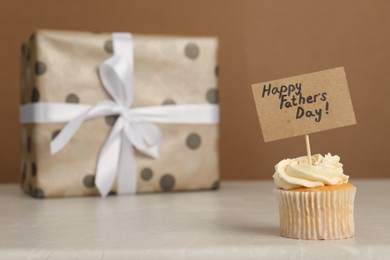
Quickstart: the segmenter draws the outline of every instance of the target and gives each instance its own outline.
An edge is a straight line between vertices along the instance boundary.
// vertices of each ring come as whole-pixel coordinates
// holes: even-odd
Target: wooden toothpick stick
[[[308,158],[309,164],[312,165],[311,155],[311,151],[310,144],[309,136],[307,133],[305,136],[306,147]]]

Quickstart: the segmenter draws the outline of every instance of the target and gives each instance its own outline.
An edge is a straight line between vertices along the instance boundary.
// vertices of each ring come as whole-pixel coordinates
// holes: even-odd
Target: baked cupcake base
[[[354,200],[356,192],[356,187],[346,182],[345,184],[312,188],[300,188],[288,190],[278,189],[274,189],[279,203],[280,225],[280,233],[283,237],[300,239],[317,240],[324,239],[328,240],[335,239],[342,239],[354,236],[355,231],[354,220]]]

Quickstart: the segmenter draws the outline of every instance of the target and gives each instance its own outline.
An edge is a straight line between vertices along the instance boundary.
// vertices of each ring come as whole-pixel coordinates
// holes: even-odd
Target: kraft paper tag
[[[322,131],[335,128],[356,124],[356,120],[348,88],[345,72],[343,67],[342,67],[286,78],[252,85],[253,92],[257,111],[261,126],[264,140],[265,142]]]

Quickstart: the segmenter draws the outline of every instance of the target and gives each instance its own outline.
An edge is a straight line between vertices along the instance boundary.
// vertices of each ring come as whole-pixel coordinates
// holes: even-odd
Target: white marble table
[[[356,229],[357,235],[352,239],[333,241],[305,241],[283,238],[278,235],[278,209],[272,190],[273,182],[223,182],[219,191],[193,192],[166,194],[153,194],[119,197],[113,196],[103,199],[96,197],[36,200],[22,194],[17,185],[0,185],[0,259],[268,259],[390,259],[390,179],[386,180],[357,180],[353,182],[358,188],[355,210]]]

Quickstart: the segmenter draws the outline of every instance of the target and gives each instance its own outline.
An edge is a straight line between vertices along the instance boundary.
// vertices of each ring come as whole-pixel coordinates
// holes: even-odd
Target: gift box
[[[126,33],[105,33],[38,30],[22,45],[21,96],[21,187],[35,198],[119,194],[211,189],[217,189],[219,185],[218,156],[218,121],[217,58],[218,40],[212,37],[182,37],[132,34]]]

